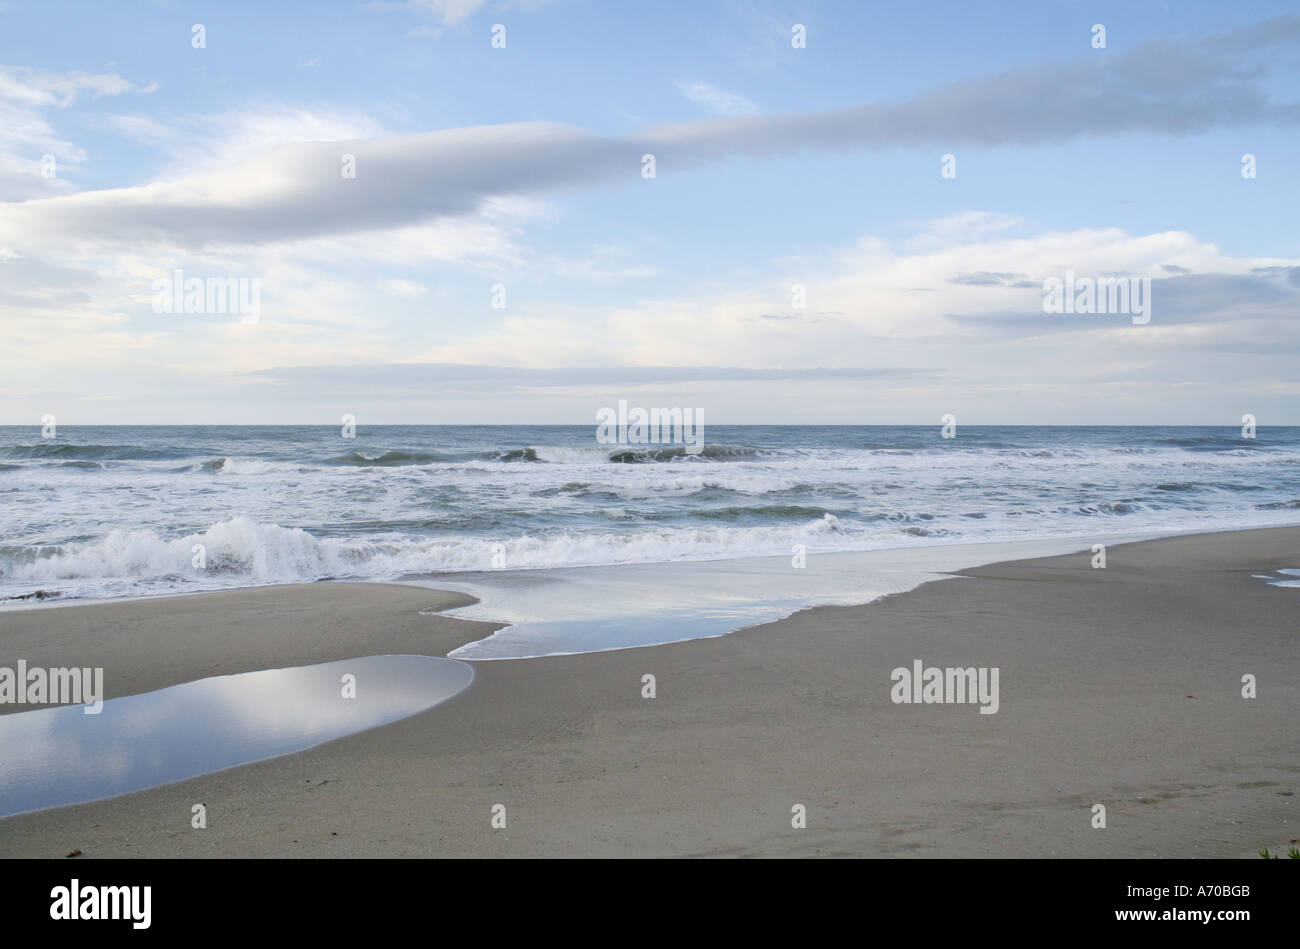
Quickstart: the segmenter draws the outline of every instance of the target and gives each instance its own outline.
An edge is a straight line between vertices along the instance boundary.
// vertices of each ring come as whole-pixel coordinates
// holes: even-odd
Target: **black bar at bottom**
[[[559,925],[577,932],[603,920],[652,932],[677,919],[695,918],[692,931],[765,927],[785,915],[797,926],[842,919],[856,928],[903,925],[916,933],[1054,934],[1096,930],[1216,934],[1295,931],[1300,864],[1283,860],[1059,861],[620,861],[430,861],[416,860],[0,861],[5,927],[13,936],[31,928],[76,929],[78,936],[113,930],[127,936],[285,933],[296,937],[382,931],[391,923],[465,917],[471,929],[508,927],[544,931]]]

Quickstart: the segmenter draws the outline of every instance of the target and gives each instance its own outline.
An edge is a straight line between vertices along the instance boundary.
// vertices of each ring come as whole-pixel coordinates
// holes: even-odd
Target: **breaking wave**
[[[1215,529],[1300,523],[1300,429],[1260,429],[1258,440],[1243,440],[1236,428],[964,428],[951,440],[932,427],[714,427],[698,454],[681,445],[597,444],[593,426],[399,426],[357,430],[355,440],[328,426],[70,428],[45,441],[32,426],[0,430],[0,597],[59,592],[63,598],[173,592],[344,577],[382,579],[493,569],[494,551],[513,569],[780,556],[803,544],[809,553],[972,542]],[[200,546],[203,568],[193,566]]]

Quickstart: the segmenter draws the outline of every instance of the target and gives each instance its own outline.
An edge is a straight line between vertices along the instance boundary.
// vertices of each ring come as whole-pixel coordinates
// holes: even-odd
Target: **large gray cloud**
[[[491,197],[640,179],[643,153],[654,153],[660,176],[734,155],[762,156],[812,150],[935,146],[945,148],[1048,144],[1133,133],[1188,135],[1220,127],[1300,124],[1300,103],[1271,101],[1265,88],[1280,67],[1293,68],[1300,43],[1300,18],[1284,17],[1200,42],[1166,37],[1121,53],[1097,50],[1078,62],[1021,69],[950,84],[901,102],[814,113],[730,118],[658,127],[633,136],[605,137],[560,124],[528,123],[459,129],[377,139],[286,145],[211,177],[0,205],[0,242],[15,247],[65,239],[89,241],[158,241],[190,248],[224,244],[254,244],[392,227],[469,212]],[[356,179],[340,176],[343,154],[356,156]]]
[[[1195,325],[1228,329],[1213,341],[1214,353],[1234,352],[1274,354],[1300,352],[1300,297],[1286,277],[1296,268],[1260,268],[1254,274],[1181,274],[1153,280],[1150,287],[1151,327]],[[1026,294],[1024,308],[975,314],[949,313],[946,317],[964,326],[979,329],[983,340],[995,341],[1050,334],[1080,333],[1118,328],[1138,334],[1147,327],[1131,325],[1130,317],[1123,314],[1045,314],[1041,308],[1042,293]],[[1191,336],[1173,339],[1161,337],[1161,347],[1196,349],[1206,346],[1204,338]]]

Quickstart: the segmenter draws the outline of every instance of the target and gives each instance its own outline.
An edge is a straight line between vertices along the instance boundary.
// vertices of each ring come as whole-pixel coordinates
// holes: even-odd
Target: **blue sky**
[[[584,422],[618,398],[707,407],[718,422],[930,423],[948,411],[971,423],[1233,423],[1250,411],[1264,424],[1300,424],[1297,346],[1300,22],[1286,3],[907,3],[622,3],[455,0],[354,4],[4,3],[0,15],[0,423],[31,423],[52,412],[64,423],[331,422],[343,411],[378,422]],[[1083,275],[1152,277],[1153,321],[1044,316],[1041,283],[1069,268]],[[154,313],[151,285],[178,267],[191,275],[259,280],[260,316]],[[342,154],[357,156],[355,181],[336,175]],[[642,152],[656,153],[656,178],[641,177]],[[942,155],[956,155],[956,178],[939,176]],[[791,25],[806,26],[807,48],[791,47]],[[792,307],[792,285],[807,287],[807,308]],[[480,387],[466,386],[463,367],[482,367]],[[1257,178],[1241,177],[1245,153],[1256,156]],[[1092,25],[1106,26],[1106,48],[1092,47]],[[506,26],[505,49],[491,47],[493,25]],[[505,286],[505,308],[489,305],[495,284]],[[56,177],[41,176],[45,154],[57,160]],[[205,48],[192,47],[193,24],[205,28]],[[970,274],[1008,274],[999,287]]]

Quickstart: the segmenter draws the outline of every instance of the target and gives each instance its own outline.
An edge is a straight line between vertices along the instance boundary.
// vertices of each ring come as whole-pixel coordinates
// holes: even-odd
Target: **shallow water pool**
[[[381,655],[304,666],[206,678],[150,692],[107,700],[98,715],[86,715],[82,705],[63,706],[0,716],[0,816],[111,797],[305,749],[330,740],[405,718],[445,701],[469,686],[474,674],[469,664],[421,655]],[[353,676],[355,697],[344,697],[346,676]]]

